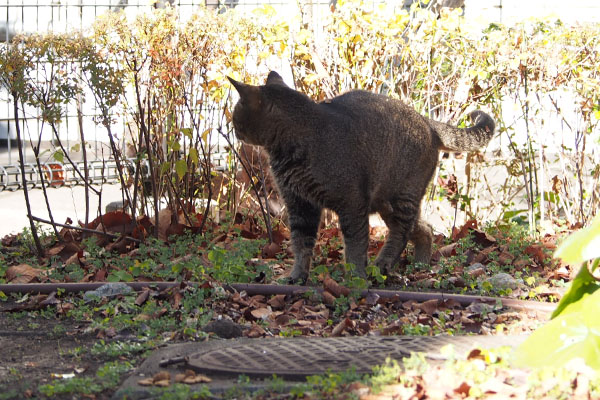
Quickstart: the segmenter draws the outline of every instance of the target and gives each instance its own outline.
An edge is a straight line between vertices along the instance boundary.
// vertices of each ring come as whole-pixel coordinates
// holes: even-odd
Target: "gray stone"
[[[122,210],[124,209],[124,203],[121,199],[120,201],[115,201],[111,202],[106,205],[105,210],[106,213],[111,212]]]
[[[518,288],[518,284],[517,280],[507,273],[498,273],[485,280],[490,283],[494,291],[497,291],[509,289],[514,290]]]
[[[243,332],[242,327],[238,324],[230,320],[226,319],[221,319],[210,322],[203,329],[204,332],[216,334],[219,337],[226,339],[237,338],[242,336]]]
[[[85,292],[83,296],[84,301],[88,302],[97,298],[112,297],[119,295],[128,294],[134,291],[132,288],[126,284],[121,282],[116,282],[112,283],[108,283],[99,287],[95,290]]]
[[[479,263],[475,263],[466,268],[466,272],[471,272],[475,270],[480,269],[486,270],[487,267],[483,264]]]

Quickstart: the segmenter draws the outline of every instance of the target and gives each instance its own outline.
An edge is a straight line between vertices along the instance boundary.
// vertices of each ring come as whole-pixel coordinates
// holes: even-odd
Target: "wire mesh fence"
[[[211,9],[216,13],[222,13],[227,8],[236,8],[244,12],[252,10],[261,5],[268,4],[279,12],[295,14],[300,3],[292,0],[161,0],[155,1],[141,0],[41,0],[6,0],[0,7],[0,42],[7,45],[14,36],[21,33],[87,31],[99,16],[112,12],[123,12],[130,18],[142,12],[170,6],[176,10],[182,23],[200,7]],[[111,152],[105,130],[96,123],[99,113],[90,97],[90,93],[86,93],[81,101],[81,115],[79,115],[74,104],[65,104],[65,113],[59,124],[56,125],[57,132],[52,132],[48,126],[44,126],[39,110],[25,105],[19,120],[24,144],[23,148],[25,159],[32,161],[32,146],[41,144],[48,150],[54,147],[54,136],[57,135],[64,144],[64,148],[69,149],[80,141],[79,124],[82,123],[87,143],[91,143],[88,156],[92,163],[105,163],[105,159],[110,159]],[[0,88],[0,164],[4,170],[0,177],[0,190],[20,188],[19,175],[11,172],[19,170],[16,140],[16,128],[12,102],[6,88]],[[320,15],[329,9],[331,0],[320,0],[304,4],[315,25],[321,20]],[[124,118],[115,118],[113,131],[121,149],[125,151],[126,147],[127,125],[131,122]],[[52,151],[46,151],[40,163],[50,165],[60,165],[61,170],[67,171],[69,167],[52,157]],[[32,188],[40,187],[32,183]],[[89,168],[95,167],[90,163]]]

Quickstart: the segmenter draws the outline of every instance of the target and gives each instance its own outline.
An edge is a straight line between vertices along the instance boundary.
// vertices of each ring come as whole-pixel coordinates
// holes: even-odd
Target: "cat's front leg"
[[[299,197],[290,192],[284,192],[283,195],[288,211],[288,215],[291,232],[292,249],[294,254],[294,265],[289,278],[290,283],[306,283],[309,273],[315,242],[320,220],[322,209]]]
[[[369,221],[367,212],[348,212],[344,213],[339,213],[340,224],[344,238],[345,250],[345,262],[354,265],[357,275],[363,279],[367,279],[366,269],[367,261],[367,255],[369,236]]]

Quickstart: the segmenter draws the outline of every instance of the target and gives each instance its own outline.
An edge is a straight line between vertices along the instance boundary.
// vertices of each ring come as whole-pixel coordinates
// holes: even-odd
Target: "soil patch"
[[[6,308],[14,306],[8,303],[0,303],[0,372],[0,387],[6,388],[0,395],[1,399],[18,398],[23,398],[37,392],[38,386],[49,383],[53,380],[61,377],[78,376],[94,376],[97,368],[105,362],[91,355],[90,350],[93,345],[98,342],[94,335],[86,332],[87,325],[67,319],[58,320],[51,317],[45,318],[33,318],[24,313],[15,313],[3,312]]]

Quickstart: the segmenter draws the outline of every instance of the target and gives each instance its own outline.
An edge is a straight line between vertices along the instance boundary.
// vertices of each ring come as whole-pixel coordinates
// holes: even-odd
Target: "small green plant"
[[[378,393],[383,385],[389,384],[397,381],[401,374],[402,368],[397,361],[388,357],[386,359],[384,364],[377,366],[373,368],[373,374],[368,378],[366,380],[373,389],[374,393]],[[416,356],[412,355],[411,354],[411,358]],[[408,361],[409,365],[412,361]],[[407,362],[405,358],[405,365]]]
[[[95,377],[76,377],[69,379],[54,380],[47,384],[42,385],[38,387],[38,391],[45,396],[50,397],[56,397],[62,395],[92,395],[95,393],[99,393],[107,389],[116,387],[120,382],[124,374],[133,368],[132,364],[128,362],[111,362],[105,364],[97,370]]]
[[[60,337],[64,335],[66,333],[66,329],[64,325],[58,324],[54,326],[52,330],[52,336],[56,337]]]
[[[329,371],[326,374],[309,376],[306,378],[306,382],[313,390],[330,395],[337,392],[345,385],[362,379],[361,375],[357,373],[355,369],[351,368],[349,370],[337,373]]]
[[[431,336],[432,332],[432,328],[429,326],[418,323],[413,325],[411,324],[405,324],[402,326],[403,334],[407,335],[416,336]]]
[[[150,398],[164,400],[177,400],[200,399],[212,398],[214,396],[206,385],[201,385],[198,387],[192,388],[188,385],[177,383],[165,388],[150,388]],[[123,392],[124,398],[127,398],[127,393]]]
[[[91,354],[97,356],[102,356],[110,359],[123,356],[128,357],[141,353],[153,347],[153,342],[125,342],[117,341],[108,343],[101,339],[99,342],[95,343],[91,349]]]
[[[263,273],[269,278],[272,274],[271,268],[267,265],[260,264],[255,266],[249,265],[248,260],[257,257],[265,243],[265,240],[245,240],[239,237],[229,250],[217,247],[215,247],[208,252],[208,259],[212,262],[212,267],[209,272],[215,279],[221,282],[251,282],[258,274]]]
[[[302,336],[302,331],[301,331],[297,329],[289,328],[291,329],[284,329],[279,332],[279,336],[286,337],[295,337]]]

